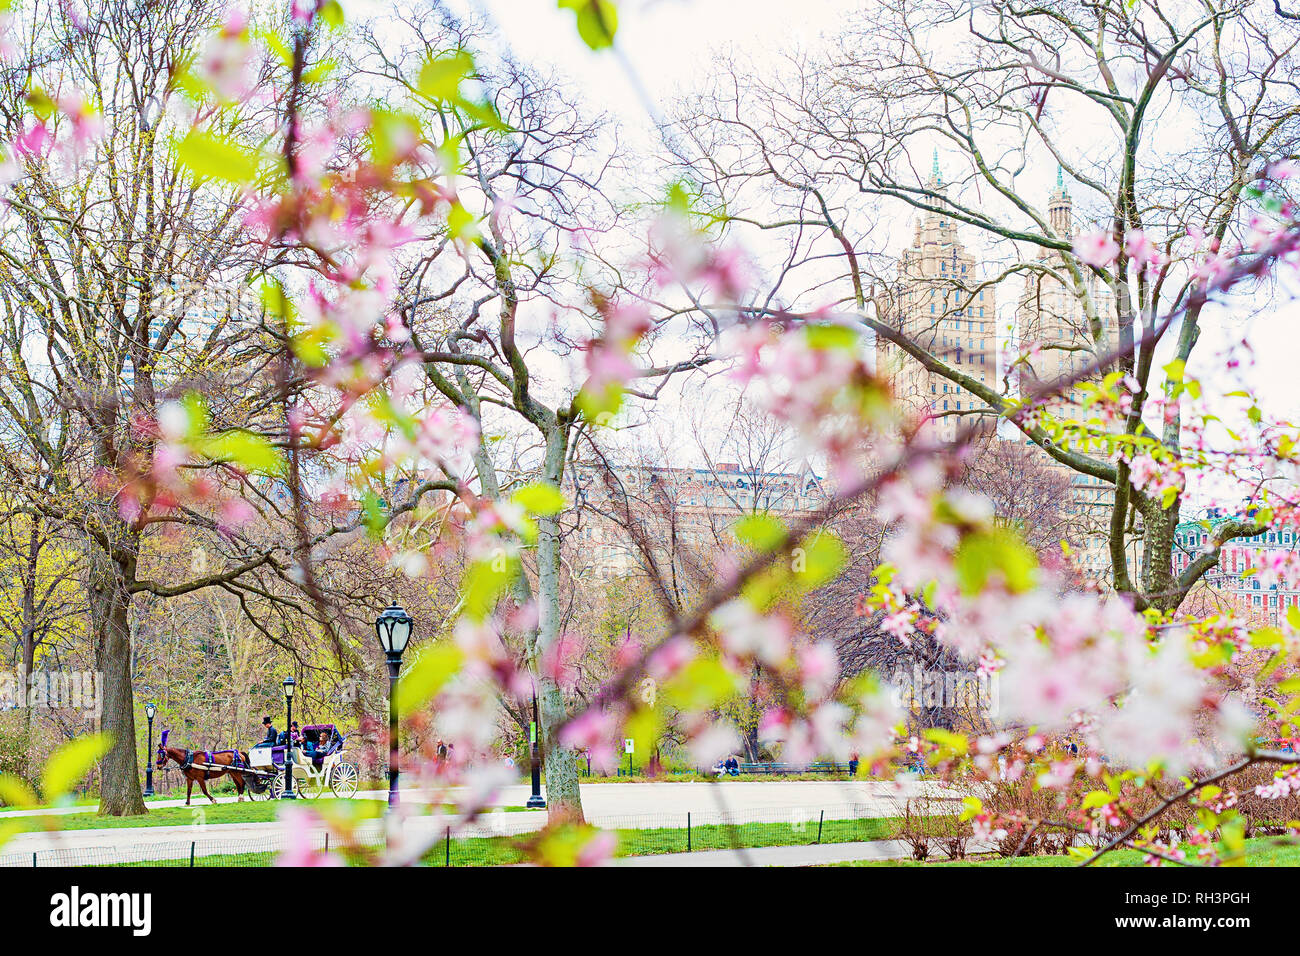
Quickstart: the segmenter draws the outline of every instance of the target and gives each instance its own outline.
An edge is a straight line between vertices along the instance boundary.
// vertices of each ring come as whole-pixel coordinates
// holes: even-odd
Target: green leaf
[[[670,680],[664,687],[664,695],[680,710],[692,712],[707,710],[736,695],[740,689],[739,679],[716,659],[696,658],[687,664],[678,675]]]
[[[293,54],[291,49],[276,32],[269,30],[258,30],[255,35],[264,42],[267,47],[274,55],[281,65],[291,69],[293,65]]]
[[[497,556],[477,561],[468,567],[462,582],[461,596],[465,615],[473,620],[481,621],[487,618],[495,608],[497,603],[513,582],[520,569],[519,557],[505,553],[504,548]]]
[[[574,10],[576,17],[576,24],[579,35],[589,48],[595,51],[611,47],[613,45],[618,23],[617,7],[611,0],[558,0],[558,8]]]
[[[27,782],[14,774],[6,773],[0,775],[0,804],[11,807],[33,807],[37,805],[38,799],[35,793]]]
[[[831,532],[821,531],[805,541],[802,551],[803,561],[795,564],[794,569],[796,578],[801,586],[808,591],[822,586],[836,577],[848,561],[848,551],[844,544]]]
[[[1084,796],[1080,806],[1083,811],[1094,809],[1107,805],[1113,802],[1114,798],[1112,794],[1106,791],[1092,791]]]
[[[858,333],[853,329],[844,325],[828,323],[812,324],[805,327],[805,337],[810,347],[817,349],[835,349],[852,352],[858,348],[859,342]]]
[[[623,733],[625,737],[633,740],[633,759],[638,763],[645,763],[656,748],[663,734],[664,724],[662,715],[653,709],[641,708],[632,715],[624,724]]]
[[[961,541],[954,557],[954,563],[961,589],[967,595],[979,593],[991,580],[1000,579],[1013,594],[1023,592],[1034,586],[1038,564],[1036,554],[1023,543],[1015,533],[1004,527],[968,533]]]
[[[372,110],[370,141],[372,156],[376,164],[383,166],[396,162],[400,156],[403,156],[412,144],[423,139],[423,133],[417,120],[412,116],[387,110]]]
[[[463,652],[453,643],[433,645],[422,650],[415,662],[402,676],[397,686],[397,709],[400,716],[405,717],[423,707],[460,671],[464,658]]]
[[[969,749],[969,744],[966,738],[962,735],[939,728],[930,728],[923,731],[924,738],[934,742],[942,748],[955,754],[962,755],[967,753]]]
[[[417,87],[422,94],[436,100],[450,102],[460,102],[460,85],[475,72],[474,60],[471,54],[463,49],[450,53],[431,58],[424,63],[418,76]]]
[[[372,540],[378,540],[382,538],[384,530],[387,525],[387,519],[382,500],[372,492],[367,491],[362,501],[363,513],[363,521]]]
[[[608,425],[621,408],[624,396],[624,388],[617,382],[609,382],[603,389],[595,390],[585,387],[577,395],[575,403],[585,419],[595,425]]]
[[[53,115],[57,108],[57,104],[45,91],[38,87],[34,87],[26,95],[27,104],[31,107],[36,116],[42,121],[46,121]]]
[[[76,738],[60,747],[52,754],[44,769],[42,780],[42,791],[47,801],[56,801],[73,789],[99,759],[110,749],[110,739],[107,734],[98,733]]]
[[[732,528],[739,542],[756,551],[765,552],[777,546],[785,537],[785,527],[783,522],[776,518],[766,514],[749,514],[738,520]]]
[[[535,482],[520,488],[511,495],[511,500],[532,515],[552,515],[562,513],[569,505],[561,492],[551,484],[544,482]]]
[[[215,461],[224,461],[236,464],[245,472],[280,477],[284,472],[284,463],[280,452],[264,437],[242,429],[233,429],[214,436],[201,443],[200,452]]]
[[[333,332],[325,326],[318,326],[307,331],[293,335],[290,344],[295,355],[306,365],[313,368],[321,368],[328,364],[330,357],[325,345],[333,340]]]
[[[178,161],[201,179],[212,179],[239,184],[248,184],[256,179],[259,165],[259,157],[227,141],[199,131],[192,131],[174,147]]]
[[[338,0],[328,0],[320,8],[317,15],[329,26],[334,29],[338,29],[344,26],[345,22],[344,10]]]
[[[453,239],[463,238],[472,238],[477,235],[476,221],[474,216],[459,200],[455,200],[450,203],[446,216],[447,227],[449,236]]]

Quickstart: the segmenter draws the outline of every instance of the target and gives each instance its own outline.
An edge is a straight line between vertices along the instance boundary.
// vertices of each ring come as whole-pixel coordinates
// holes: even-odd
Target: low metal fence
[[[615,835],[618,857],[886,840],[896,837],[896,824],[878,804],[839,804],[820,809],[807,807],[720,809],[654,814],[588,814],[588,823]],[[376,857],[383,844],[381,821],[369,821],[345,847],[323,830],[280,832],[255,838],[237,839],[223,836],[220,823],[197,828],[192,839],[168,839],[155,843],[139,839],[95,845],[53,846],[28,850],[0,850],[0,867],[81,867],[90,866],[245,867],[298,862],[311,852],[337,851],[357,863]],[[525,863],[533,860],[537,833],[547,821],[544,812],[492,812],[467,823],[448,816],[412,817],[408,822],[424,840],[422,863],[433,866],[481,866]],[[73,845],[79,833],[112,834],[112,830],[64,832]]]

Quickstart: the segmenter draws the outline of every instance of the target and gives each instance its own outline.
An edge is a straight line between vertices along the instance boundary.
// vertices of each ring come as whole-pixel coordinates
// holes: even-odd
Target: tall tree
[[[174,144],[218,99],[223,65],[212,46],[244,27],[221,21],[221,4],[180,7],[113,0],[82,19],[59,3],[35,3],[22,10],[15,27],[24,42],[0,81],[0,123],[14,151],[0,262],[0,338],[4,346],[0,399],[3,431],[29,450],[4,460],[8,491],[50,527],[80,537],[91,633],[103,687],[102,726],[113,742],[103,761],[100,811],[107,814],[142,814],[133,708],[131,603],[143,591],[165,598],[233,582],[259,567],[288,567],[282,534],[260,542],[238,530],[250,515],[276,511],[252,473],[276,474],[280,466],[271,442],[246,430],[258,425],[282,432],[267,364],[274,352],[261,332],[261,307],[245,285],[261,254],[245,250],[239,191],[217,185],[181,162]],[[150,562],[150,541],[178,523],[202,536],[215,561],[202,572]],[[252,109],[222,114],[226,136],[254,136],[265,116]],[[184,460],[182,439],[208,442],[196,461]],[[248,82],[270,67],[248,62]],[[205,401],[184,400],[192,391],[208,394]]]
[[[476,449],[472,463],[480,497],[504,501],[519,483],[540,483],[561,488],[579,435],[602,416],[596,354],[587,350],[587,378],[579,365],[585,343],[606,323],[611,342],[651,340],[650,327],[673,320],[669,312],[655,319],[620,288],[619,273],[595,254],[592,240],[618,230],[623,215],[601,184],[615,154],[605,132],[607,118],[586,115],[553,77],[539,75],[504,58],[490,68],[471,55],[488,42],[473,28],[426,13],[401,20],[408,42],[396,50],[375,34],[364,68],[397,89],[437,148],[440,167],[426,166],[428,172],[454,171],[456,211],[414,245],[400,280],[401,324],[420,358],[429,381],[445,399],[467,412],[485,436],[522,429],[528,434],[528,452],[503,469],[487,440]],[[523,656],[536,681],[549,810],[555,818],[582,817],[575,752],[561,744],[555,732],[570,718],[562,689],[542,664],[560,639],[563,614],[560,515],[538,515],[534,576],[516,575],[512,600],[537,606],[537,624],[524,635]],[[659,363],[643,350],[632,376],[646,399],[672,374],[698,366],[702,354],[699,348]],[[486,91],[480,99],[469,101],[454,89],[471,77]]]
[[[1133,473],[1132,454],[1115,457],[1115,449],[1145,449],[1165,464],[1198,460],[1183,426],[1183,376],[1200,336],[1207,295],[1202,279],[1215,281],[1216,251],[1251,246],[1259,220],[1251,187],[1267,165],[1295,156],[1300,127],[1293,53],[1300,31],[1265,2],[1227,0],[1025,4],[887,0],[852,17],[831,53],[791,57],[788,71],[766,76],[732,74],[682,111],[680,159],[734,233],[754,225],[788,239],[776,298],[786,306],[841,307],[908,357],[979,400],[973,414],[1003,416],[1056,462],[1115,489],[1106,533],[1114,587],[1144,607],[1172,610],[1218,557],[1224,541],[1260,530],[1254,519],[1216,525],[1213,545],[1179,574],[1172,569],[1171,546],[1183,503]],[[980,289],[1011,279],[1059,289],[1079,303],[1084,335],[1078,340],[1047,345],[1075,352],[1065,366],[1078,384],[1118,371],[1129,398],[1116,425],[1069,427],[1049,416],[1017,414],[1041,385],[1027,376],[1018,395],[972,376],[950,349],[905,334],[882,239],[896,240],[881,219],[907,209],[955,223],[980,240],[996,267],[989,275],[951,277],[946,319],[961,313]],[[1074,224],[1052,215],[1048,187],[1026,188],[1030,166],[1043,170],[1045,185],[1058,167],[1082,214],[1103,224],[1091,243],[1114,251],[1101,257],[1075,243]],[[1140,534],[1140,573],[1125,554],[1134,534]],[[834,301],[827,303],[828,259],[840,264],[830,275]],[[937,149],[944,173],[932,175],[929,160]]]

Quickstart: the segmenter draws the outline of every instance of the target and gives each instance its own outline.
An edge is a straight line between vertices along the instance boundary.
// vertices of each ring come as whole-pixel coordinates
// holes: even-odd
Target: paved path
[[[720,802],[737,813],[803,808],[815,811],[867,806],[885,811],[901,799],[922,791],[940,796],[937,785],[928,783],[903,783],[872,781],[798,781],[729,779],[718,783],[691,782],[582,784],[581,789],[584,811],[589,815],[662,813],[667,814],[718,810]],[[17,810],[0,809],[0,821],[10,816],[55,815],[96,812],[93,804],[72,807]],[[527,784],[503,787],[492,804],[499,807],[523,807],[531,791]],[[170,798],[145,801],[150,809],[185,806],[185,800]],[[412,803],[428,802],[428,796],[416,790],[401,790],[402,801]],[[356,797],[382,799],[388,794],[382,790],[361,790]],[[217,797],[218,803],[233,803],[236,797]],[[192,806],[205,805],[196,796]],[[453,796],[459,791],[452,787]]]
[[[105,864],[187,859],[193,851],[195,856],[231,855],[276,852],[305,841],[319,850],[325,846],[325,827],[314,826],[291,834],[283,821],[266,822],[74,830],[18,834],[0,849],[0,867],[34,865],[40,866]],[[468,836],[519,835],[541,827],[545,822],[545,813],[486,813]],[[436,842],[449,826],[456,827],[456,818],[448,814],[414,816],[406,820],[401,838],[413,847],[426,848]],[[383,840],[383,821],[376,819],[361,822],[356,831],[361,842],[377,846]]]
[[[688,812],[693,824],[804,821],[811,823],[824,813],[826,819],[897,815],[900,798],[914,794],[918,785],[934,796],[939,792],[930,784],[904,786],[874,781],[728,781],[720,783],[635,783],[582,785],[585,818],[597,826],[634,828],[685,827]],[[0,865],[31,865],[33,851],[49,864],[109,863],[186,858],[192,849],[196,856],[261,852],[285,848],[289,833],[283,821],[73,830],[19,834],[0,849]],[[416,845],[427,844],[450,825],[461,836],[517,835],[542,827],[547,815],[539,812],[496,812],[485,814],[470,832],[457,827],[455,817],[444,814],[418,814],[406,819],[402,838]],[[506,787],[495,801],[498,806],[522,806],[530,792],[527,786]],[[0,821],[9,816],[86,812],[91,808],[78,807],[53,810],[0,812]],[[381,820],[363,822],[362,837],[378,841],[381,836]],[[324,828],[316,828],[309,837],[317,846],[324,845]],[[183,806],[182,800],[150,801],[150,807]],[[420,794],[403,792],[403,801],[412,805],[420,802]],[[383,791],[361,791],[357,796],[380,797]]]

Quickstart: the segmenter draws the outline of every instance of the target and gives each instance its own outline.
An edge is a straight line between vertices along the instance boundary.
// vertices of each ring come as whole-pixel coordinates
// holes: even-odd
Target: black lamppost
[[[148,726],[148,737],[149,741],[148,754],[149,754],[146,765],[146,782],[143,796],[147,797],[154,796],[153,781],[153,766],[154,762],[152,726],[156,711],[156,705],[152,702],[145,704],[145,710]]]
[[[286,747],[284,764],[285,784],[281,799],[292,800],[297,798],[293,790],[293,747],[294,743],[292,735],[292,699],[296,684],[291,674],[283,680],[283,685],[286,702]]]
[[[413,628],[413,620],[401,606],[395,603],[385,609],[375,621],[377,637],[386,659],[389,679],[389,790],[388,806],[393,807],[398,806],[398,762],[399,758],[398,739],[398,725],[396,693],[402,655],[409,641]]]
[[[531,779],[531,793],[526,804],[526,808],[541,809],[546,808],[546,803],[541,794],[540,785],[539,725],[538,702],[535,686],[533,692],[533,716],[530,728],[530,757]]]

